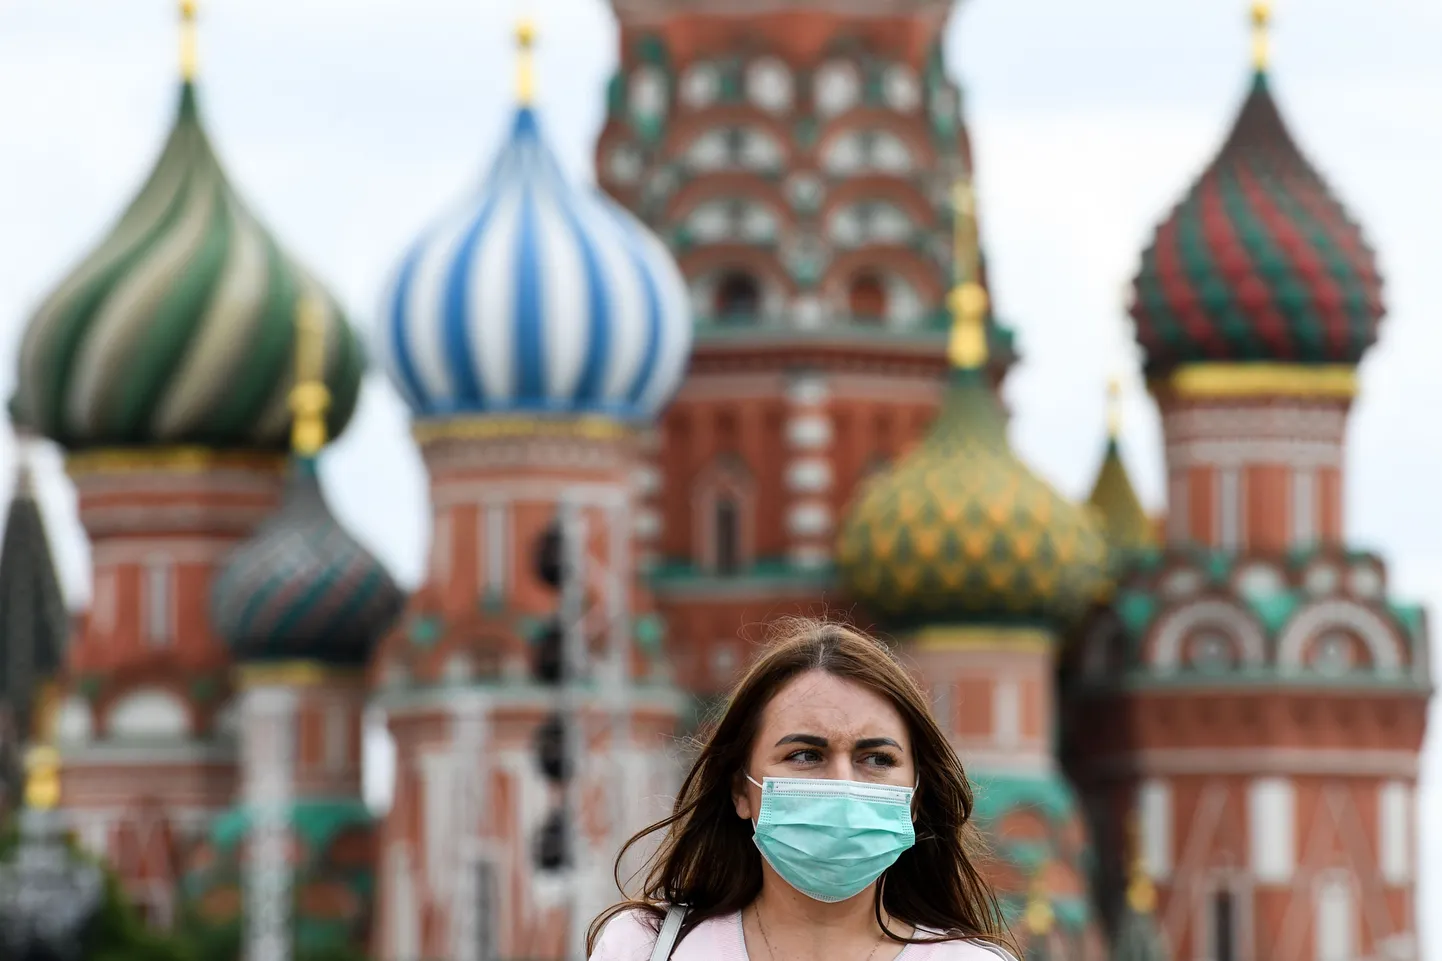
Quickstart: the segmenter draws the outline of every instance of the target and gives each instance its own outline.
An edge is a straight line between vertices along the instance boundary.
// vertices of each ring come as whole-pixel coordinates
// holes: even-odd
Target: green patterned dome
[[[894,627],[961,622],[1065,623],[1081,613],[1105,586],[1106,545],[1091,512],[1063,498],[1021,462],[1007,443],[1004,414],[979,369],[960,369],[928,437],[893,469],[874,476],[858,491],[840,532],[837,559],[843,581],[851,596]]]
[[[331,437],[343,429],[354,411],[365,362],[363,349],[335,303],[301,265],[292,260],[247,208],[229,184],[200,121],[193,84],[183,84],[175,125],[151,176],[112,230],[46,300],[29,323],[22,343],[13,412],[16,419],[70,449],[194,444],[217,448],[286,450],[291,419],[286,398],[292,383],[294,320],[298,300],[307,293],[319,294],[328,308],[326,380],[334,400],[328,417]]]

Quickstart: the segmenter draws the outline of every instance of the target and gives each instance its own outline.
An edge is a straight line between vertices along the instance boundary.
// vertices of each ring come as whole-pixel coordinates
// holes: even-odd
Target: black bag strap
[[[670,907],[660,928],[657,940],[650,961],[669,961],[673,952],[683,923],[687,913],[687,906],[677,904]]]

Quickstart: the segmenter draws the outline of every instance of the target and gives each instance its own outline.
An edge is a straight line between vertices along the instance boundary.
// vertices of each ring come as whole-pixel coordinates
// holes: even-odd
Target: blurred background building
[[[196,75],[194,4],[182,3],[182,77],[171,135],[135,198],[27,322],[11,414],[17,429],[62,447],[92,551],[94,598],[74,624],[65,615],[23,455],[0,558],[0,791],[16,805],[21,744],[38,740],[59,749],[59,803],[82,846],[102,858],[152,927],[199,937],[213,955],[273,960],[345,951],[391,961],[572,958],[583,923],[612,900],[611,857],[632,831],[665,811],[680,768],[674,744],[729,687],[768,617],[827,611],[883,633],[918,671],[973,777],[1004,911],[1029,959],[1405,961],[1417,957],[1415,788],[1430,685],[1424,611],[1390,595],[1384,559],[1346,542],[1343,446],[1360,363],[1384,317],[1380,275],[1360,229],[1288,134],[1268,67],[1268,8],[1253,8],[1253,77],[1230,132],[1142,254],[1129,301],[1148,387],[1163,417],[1168,509],[1149,517],[1131,485],[1116,407],[1089,503],[1068,501],[1012,450],[1001,389],[1022,351],[989,287],[964,94],[941,43],[953,2],[614,0],[621,49],[595,154],[599,193],[569,178],[550,149],[525,26],[518,37],[517,108],[480,184],[399,252],[367,353],[337,302],[251,211],[209,142]],[[353,415],[368,352],[405,400],[428,477],[432,535],[424,582],[408,595],[330,512],[316,464]],[[366,709],[382,709],[397,750],[393,805],[377,820],[360,797]]]

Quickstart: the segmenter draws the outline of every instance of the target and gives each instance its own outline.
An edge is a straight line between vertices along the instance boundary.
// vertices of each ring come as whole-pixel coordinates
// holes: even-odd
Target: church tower
[[[682,278],[662,242],[616,202],[567,180],[547,142],[533,96],[530,26],[520,30],[520,104],[481,190],[441,218],[405,254],[383,303],[380,343],[390,377],[413,412],[413,432],[429,474],[433,540],[426,578],[373,659],[374,680],[397,748],[395,795],[381,837],[377,957],[383,961],[448,958],[573,956],[587,922],[614,899],[611,858],[631,833],[663,814],[678,774],[666,753],[684,706],[664,660],[659,624],[635,569],[636,487],[641,434],[669,402],[684,374],[691,341],[691,315]]]
[[[601,186],[658,231],[677,256],[696,318],[696,344],[686,384],[649,441],[639,476],[644,498],[636,530],[660,608],[668,620],[678,681],[703,696],[725,690],[748,655],[737,634],[771,615],[819,612],[834,592],[832,546],[839,517],[858,482],[908,449],[934,418],[943,392],[951,252],[949,186],[972,169],[958,86],[949,78],[941,43],[954,1],[861,2],[857,0],[612,0],[620,25],[620,68],[609,89],[607,119],[596,149]],[[989,319],[993,381],[1014,357],[1009,333]]]
[[[208,608],[211,580],[229,552],[277,507],[283,485],[295,306],[303,294],[321,298],[326,332],[325,380],[334,400],[327,424],[332,435],[346,426],[355,405],[365,358],[338,306],[262,226],[227,180],[203,125],[195,80],[194,0],[182,0],[183,74],[171,135],[141,190],[113,227],[38,308],[23,337],[13,412],[17,422],[62,446],[92,553],[93,603],[66,647],[53,732],[62,755],[62,804],[90,848],[108,855],[133,901],[160,926],[172,919],[181,848],[233,799],[236,758],[230,728],[230,653],[213,628]]]
[[[1267,6],[1254,7],[1256,62],[1240,112],[1220,151],[1154,235],[1136,276],[1132,309],[1149,387],[1161,410],[1169,494],[1163,544],[1127,544],[1113,599],[1079,635],[1065,666],[1065,754],[1092,813],[1105,878],[1120,882],[1119,829],[1127,811],[1139,812],[1143,863],[1157,890],[1157,920],[1179,961],[1341,961],[1348,958],[1403,959],[1417,956],[1415,788],[1431,683],[1423,610],[1389,596],[1384,559],[1347,544],[1343,519],[1346,429],[1358,385],[1357,367],[1376,338],[1383,309],[1378,268],[1360,230],[1298,148],[1279,111],[1267,62]]]
[[[862,484],[845,517],[837,544],[837,565],[846,594],[879,620],[932,697],[937,719],[962,758],[976,790],[972,815],[992,854],[982,867],[1029,961],[1055,958],[1100,961],[1103,935],[1091,899],[1089,841],[1080,804],[1059,768],[1056,750],[1055,661],[1061,637],[1105,588],[1107,547],[1090,511],[1063,498],[1019,459],[1008,444],[1004,412],[988,378],[984,320],[987,297],[980,283],[971,187],[957,188],[957,285],[951,301],[955,316],[949,353],[953,369],[939,415],[916,448]]]
[[[229,646],[235,662],[239,756],[236,804],[213,822],[188,861],[185,892],[199,922],[216,932],[238,927],[242,957],[280,960],[327,951],[367,951],[372,928],[375,856],[374,820],[362,797],[364,715],[369,695],[366,670],[376,643],[400,613],[405,597],[382,565],[344,529],[329,510],[319,479],[318,461],[327,439],[324,419],[331,399],[321,379],[325,332],[323,306],[312,297],[299,305],[295,387],[291,390],[292,453],[283,506],[234,552],[214,582],[210,610],[215,631]]]

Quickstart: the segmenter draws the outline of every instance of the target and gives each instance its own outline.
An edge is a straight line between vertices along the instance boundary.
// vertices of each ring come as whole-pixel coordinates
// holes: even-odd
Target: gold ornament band
[[[1351,399],[1357,395],[1357,381],[1355,368],[1348,365],[1307,366],[1284,364],[1257,363],[1253,364],[1199,364],[1182,366],[1163,381],[1164,388],[1176,396],[1186,398],[1230,398],[1264,396],[1279,396],[1322,399]]]

